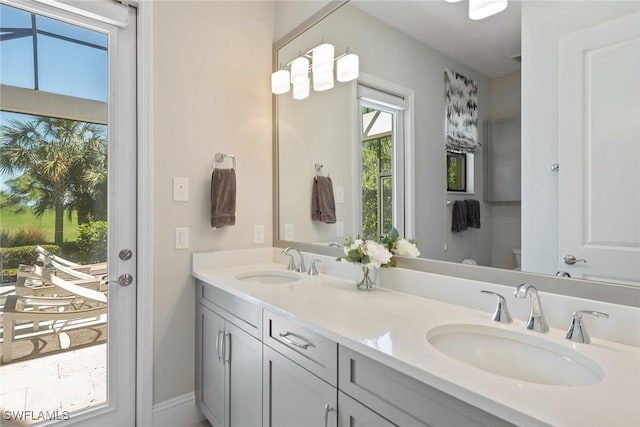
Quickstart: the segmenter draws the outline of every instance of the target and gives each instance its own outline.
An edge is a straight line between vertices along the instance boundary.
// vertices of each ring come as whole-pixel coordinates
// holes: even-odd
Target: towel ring
[[[235,155],[220,153],[216,153],[215,156],[215,161],[213,165],[213,169],[215,170],[216,168],[216,164],[224,162],[225,158],[231,158],[232,160],[232,167],[235,171],[236,169],[236,160]]]

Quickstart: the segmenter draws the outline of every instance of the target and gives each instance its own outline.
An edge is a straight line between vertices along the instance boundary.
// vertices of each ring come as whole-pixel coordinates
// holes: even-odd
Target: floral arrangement
[[[401,239],[397,230],[393,227],[386,235],[381,238],[379,242],[374,240],[364,240],[359,237],[355,239],[349,238],[345,240],[344,247],[345,256],[336,258],[339,261],[344,261],[354,263],[359,263],[364,266],[377,268],[384,267],[391,267],[395,266],[393,256],[417,257],[421,254],[417,248],[415,240]]]

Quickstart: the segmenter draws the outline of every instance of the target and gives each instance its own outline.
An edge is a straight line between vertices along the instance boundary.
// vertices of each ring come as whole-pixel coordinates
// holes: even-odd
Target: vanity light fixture
[[[446,2],[451,3],[456,3],[462,1],[460,0],[446,0]]]
[[[473,20],[480,20],[486,18],[490,16],[498,13],[506,9],[509,0],[469,0],[469,18]]]
[[[272,73],[271,79],[272,93],[277,94],[281,94],[289,92],[290,88],[290,73],[287,69],[282,69]]]
[[[322,43],[306,52],[287,64],[291,71],[282,68],[272,74],[272,94],[279,94],[287,93],[293,84],[293,98],[299,100],[308,98],[312,79],[314,91],[320,91],[328,90],[334,87],[334,63],[337,63],[336,78],[339,82],[346,82],[357,79],[359,75],[359,59],[357,55],[348,52],[334,58],[335,50],[334,46],[328,43]],[[312,70],[312,78],[309,77],[309,70]]]

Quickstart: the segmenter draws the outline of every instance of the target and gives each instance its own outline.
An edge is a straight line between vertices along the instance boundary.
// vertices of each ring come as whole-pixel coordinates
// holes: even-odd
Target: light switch
[[[175,230],[175,249],[184,249],[189,248],[189,227],[176,227]]]
[[[264,244],[265,235],[264,225],[254,225],[253,228],[253,243],[256,244]]]
[[[342,186],[335,186],[335,202],[338,203],[344,203],[345,194],[344,193],[344,187]]]
[[[341,221],[337,221],[336,224],[336,237],[344,237],[344,223]]]
[[[294,228],[293,224],[284,224],[284,240],[287,241],[293,241],[294,239]]]
[[[189,182],[187,177],[173,177],[173,200],[177,202],[185,202],[189,200]]]

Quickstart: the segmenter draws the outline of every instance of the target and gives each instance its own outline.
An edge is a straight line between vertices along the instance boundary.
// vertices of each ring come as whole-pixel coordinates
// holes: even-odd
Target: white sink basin
[[[600,382],[604,376],[604,371],[598,364],[576,351],[545,339],[509,330],[479,325],[452,324],[435,327],[427,333],[427,341],[441,352],[461,362],[487,372],[516,380],[547,385],[570,386],[583,386]]]
[[[236,275],[236,279],[242,281],[246,281],[258,284],[280,284],[291,283],[299,281],[301,276],[293,272],[273,270],[268,271],[258,271]]]

